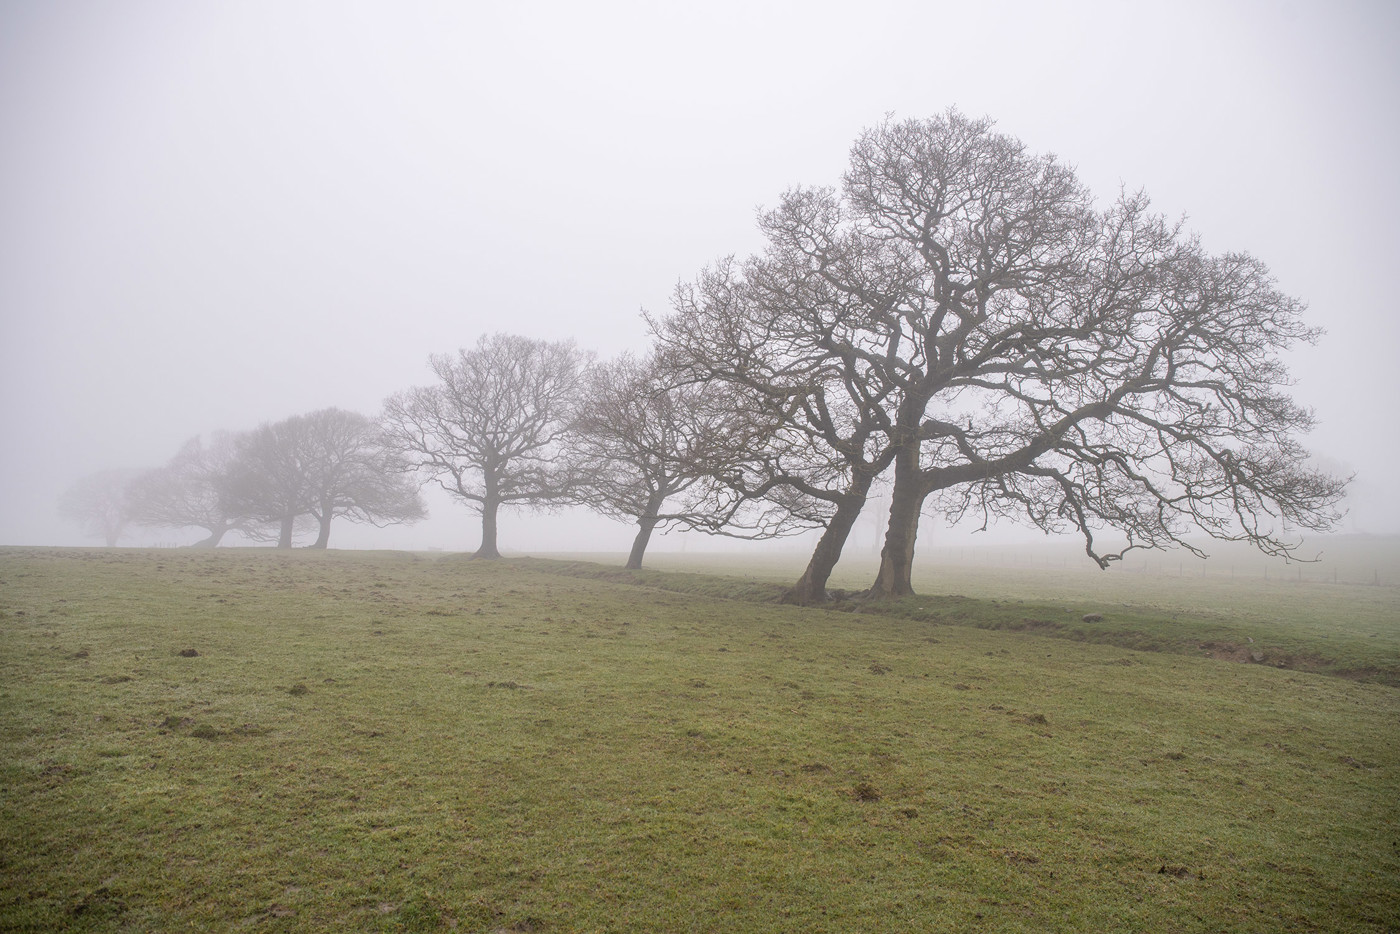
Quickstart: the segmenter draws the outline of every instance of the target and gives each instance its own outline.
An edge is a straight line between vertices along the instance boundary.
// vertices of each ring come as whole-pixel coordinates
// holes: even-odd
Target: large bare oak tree
[[[1093,561],[1105,567],[1131,549],[1174,545],[1199,550],[1186,536],[1200,530],[1215,538],[1248,541],[1271,554],[1294,554],[1300,530],[1326,530],[1334,525],[1345,482],[1309,468],[1297,438],[1311,427],[1312,415],[1292,401],[1282,351],[1319,333],[1302,322],[1303,304],[1278,290],[1263,263],[1243,253],[1209,254],[1194,237],[1149,211],[1146,197],[1126,193],[1101,210],[1069,167],[954,111],[931,120],[884,123],[859,137],[841,189],[795,189],[761,219],[769,247],[742,267],[742,293],[752,330],[734,342],[730,369],[742,377],[749,358],[766,352],[848,383],[852,400],[864,395],[882,438],[861,456],[893,462],[892,506],[874,596],[909,594],[918,521],[927,503],[949,516],[1017,517],[1049,532],[1076,531]]]

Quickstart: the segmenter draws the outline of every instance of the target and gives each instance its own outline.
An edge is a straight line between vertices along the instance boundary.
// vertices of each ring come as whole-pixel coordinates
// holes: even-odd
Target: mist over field
[[[870,3],[856,19],[843,4],[708,4],[694,9],[553,4],[486,11],[441,3],[252,3],[209,8],[146,0],[113,8],[89,2],[5,6],[0,18],[0,318],[0,545],[94,543],[56,513],[62,491],[95,470],[160,466],[187,440],[333,406],[374,416],[387,396],[429,380],[428,354],[454,352],[499,329],[550,340],[570,337],[603,357],[648,346],[640,311],[667,312],[673,286],[719,258],[760,248],[754,214],[793,187],[836,184],[854,138],[886,116],[922,118],[954,106],[1069,162],[1103,202],[1141,187],[1167,217],[1183,217],[1212,252],[1250,251],[1328,334],[1289,353],[1297,400],[1315,409],[1319,427],[1305,442],[1325,470],[1354,477],[1342,533],[1400,534],[1400,497],[1393,482],[1400,411],[1391,358],[1400,334],[1385,273],[1399,249],[1400,190],[1389,160],[1400,142],[1400,14],[1383,3],[1187,3],[1152,9],[1108,5]],[[549,515],[503,515],[500,546],[507,551],[625,551],[633,530],[576,508]],[[429,490],[427,521],[385,529],[338,523],[333,547],[474,550],[480,525],[463,506]],[[927,519],[919,543],[929,549],[1039,540],[1037,531],[1001,525],[979,536]],[[810,535],[755,546],[681,533],[656,539],[656,551],[810,549]],[[855,560],[874,544],[881,505],[873,502],[850,543]],[[892,37],[939,37],[936,54],[890,55]],[[139,529],[123,545],[186,544],[184,533]]]
[[[1375,1],[796,2],[460,4],[437,0],[250,0],[0,3],[0,915],[1,930],[672,931],[721,919],[729,931],[1399,931],[1400,443],[1392,269],[1400,248],[1400,7]]]

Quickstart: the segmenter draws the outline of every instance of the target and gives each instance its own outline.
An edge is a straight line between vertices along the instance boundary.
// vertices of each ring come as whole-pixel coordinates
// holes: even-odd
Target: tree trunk
[[[227,528],[209,529],[211,534],[204,539],[189,546],[192,548],[216,548],[228,530]]]
[[[497,547],[497,518],[500,502],[498,497],[489,493],[485,497],[482,506],[482,540],[479,548],[472,557],[483,559],[497,559],[501,557]]]
[[[783,596],[782,602],[804,606],[824,603],[827,599],[826,585],[832,572],[839,561],[845,543],[866,502],[874,477],[860,474],[840,501],[835,512],[821,536],[802,576]]]
[[[332,515],[331,509],[325,508],[318,517],[319,525],[319,532],[316,541],[307,547],[315,549],[326,549],[328,545]]]
[[[668,490],[663,488],[652,492],[643,515],[638,517],[639,530],[636,536],[625,569],[636,570],[641,568],[644,554],[654,529],[659,522],[658,517],[661,508],[669,494]]]
[[[631,570],[641,569],[644,554],[654,529],[658,523],[655,516],[643,516],[638,519],[638,531],[636,535],[625,568]]]
[[[295,516],[291,515],[284,515],[281,520],[277,547],[280,549],[289,549],[292,547]]]
[[[878,575],[869,592],[871,599],[891,598],[912,595],[912,566],[919,520],[923,503],[926,496],[919,470],[919,446],[913,443],[896,455],[894,481],[889,522]]]

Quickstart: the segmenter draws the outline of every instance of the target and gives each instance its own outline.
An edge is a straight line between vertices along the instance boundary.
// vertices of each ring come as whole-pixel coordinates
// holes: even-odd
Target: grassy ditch
[[[854,590],[840,591],[828,610],[894,616],[934,623],[1010,631],[1034,631],[1044,636],[1320,673],[1400,687],[1400,588],[1365,584],[1295,583],[1289,580],[1161,578],[1114,571],[1109,573],[1009,567],[991,569],[953,565],[925,566],[916,584],[922,595],[898,601],[865,603]],[[654,562],[662,569],[627,571],[611,565],[571,559],[533,561],[534,566],[551,572],[707,596],[757,602],[776,602],[802,569],[793,558],[750,558],[741,563],[727,557],[664,555]],[[850,588],[867,577],[847,569],[832,586]]]
[[[1400,926],[1399,751],[1400,692],[1380,684],[991,629],[909,614],[835,614],[567,575],[538,564],[385,553],[166,552],[0,549],[0,931],[210,930],[729,931],[1388,931]]]

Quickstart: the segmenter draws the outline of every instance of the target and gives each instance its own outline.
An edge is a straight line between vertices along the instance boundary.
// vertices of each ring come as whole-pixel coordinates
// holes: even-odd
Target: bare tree
[[[318,535],[311,548],[327,548],[332,520],[337,517],[378,526],[415,522],[427,514],[415,483],[404,476],[405,468],[397,456],[384,445],[382,429],[376,421],[358,413],[332,408],[311,413],[304,418],[305,442],[307,446],[306,478],[311,494],[308,512],[318,525]]]
[[[327,548],[332,520],[339,517],[381,525],[415,521],[424,515],[424,507],[413,484],[402,476],[403,466],[382,446],[380,430],[369,417],[334,407],[264,425],[238,438],[237,454],[228,479],[226,500],[231,511],[247,520],[250,536],[264,535],[261,529],[275,530],[278,548],[290,548],[299,525],[313,525],[319,530],[313,548]]]
[[[747,405],[753,424],[767,426],[767,436],[751,428],[746,455],[719,475],[745,502],[760,498],[776,499],[784,518],[824,528],[807,566],[785,599],[806,604],[826,599],[826,585],[876,478],[888,468],[894,453],[887,440],[889,388],[870,378],[869,368],[859,356],[838,352],[831,337],[849,302],[813,277],[802,277],[791,259],[774,251],[740,265],[728,259],[677,288],[670,317],[650,322],[672,368],[690,379],[729,386]]]
[[[275,423],[266,423],[253,430],[237,436],[237,452],[227,480],[226,503],[231,511],[245,521],[245,532],[250,538],[275,541],[278,548],[292,548],[298,524],[305,525],[312,505],[312,493],[305,476],[305,449],[301,419],[294,417]]]
[[[385,401],[384,420],[386,444],[408,465],[481,514],[482,536],[477,558],[498,558],[497,530],[499,510],[504,506],[552,506],[570,501],[577,493],[579,477],[564,456],[565,438],[580,393],[585,356],[570,342],[546,342],[508,334],[484,335],[473,349],[462,349],[455,355],[435,355],[429,359],[437,383],[400,392]]]
[[[242,529],[246,523],[231,510],[227,492],[227,485],[237,448],[234,436],[226,432],[216,432],[207,445],[199,437],[191,438],[165,466],[143,473],[132,482],[129,491],[134,520],[142,525],[172,528],[200,528],[208,532],[208,537],[197,543],[197,547],[216,547],[228,532]]]
[[[1070,168],[953,111],[932,120],[882,124],[857,140],[842,190],[796,189],[762,219],[769,250],[745,267],[746,278],[767,304],[789,295],[794,313],[759,333],[763,344],[801,347],[813,367],[836,366],[868,388],[894,470],[889,526],[873,596],[912,593],[910,581],[919,516],[929,498],[947,516],[1017,517],[1049,532],[1078,531],[1090,558],[1104,568],[1133,548],[1179,545],[1197,551],[1183,536],[1196,529],[1220,539],[1249,541],[1270,554],[1293,554],[1299,529],[1327,530],[1335,521],[1345,483],[1308,467],[1296,436],[1312,427],[1311,414],[1291,401],[1280,352],[1319,333],[1301,322],[1302,303],[1277,291],[1262,262],[1243,254],[1210,255],[1179,227],[1149,213],[1146,197],[1126,194],[1101,211]],[[1110,529],[1126,542],[1106,550],[1095,538]]]
[[[74,482],[62,495],[58,504],[59,515],[80,523],[85,535],[103,539],[107,547],[115,547],[126,529],[134,520],[129,490],[131,484],[143,471],[114,469],[87,475]]]
[[[788,528],[754,500],[745,502],[720,480],[752,457],[753,445],[765,443],[767,433],[742,399],[721,383],[675,382],[670,379],[673,370],[653,355],[642,361],[626,353],[613,361],[589,368],[581,407],[572,426],[572,457],[581,478],[580,496],[589,507],[612,518],[635,521],[638,529],[625,567],[638,570],[655,528],[690,528],[749,537],[766,537]]]

